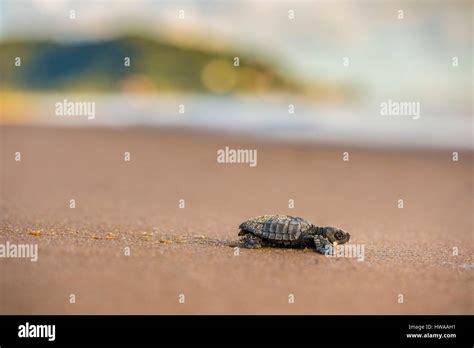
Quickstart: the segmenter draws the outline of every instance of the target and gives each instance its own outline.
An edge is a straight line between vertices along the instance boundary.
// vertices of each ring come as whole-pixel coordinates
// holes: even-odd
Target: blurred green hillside
[[[130,90],[146,91],[150,90],[210,93],[222,93],[268,91],[283,91],[297,94],[304,90],[304,86],[282,75],[269,62],[259,61],[236,52],[226,52],[208,51],[185,47],[140,36],[127,36],[106,41],[63,44],[54,42],[22,41],[10,41],[0,42],[0,89],[5,90],[51,90],[112,92],[125,89]],[[240,67],[234,67],[234,57],[240,57]],[[21,67],[15,66],[15,57],[21,57]],[[130,58],[130,67],[124,64],[126,56]]]

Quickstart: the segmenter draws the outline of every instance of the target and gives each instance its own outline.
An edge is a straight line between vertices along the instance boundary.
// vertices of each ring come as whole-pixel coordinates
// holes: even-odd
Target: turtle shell
[[[298,244],[302,234],[308,231],[312,226],[312,224],[303,218],[284,215],[265,215],[250,219],[244,222],[239,226],[241,230],[253,233],[262,238],[274,242],[288,244]]]

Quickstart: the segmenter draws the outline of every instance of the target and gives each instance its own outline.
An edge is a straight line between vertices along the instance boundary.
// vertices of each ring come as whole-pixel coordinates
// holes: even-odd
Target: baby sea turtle
[[[246,248],[259,248],[267,246],[286,247],[313,247],[319,252],[324,254],[328,247],[334,243],[341,244],[347,243],[350,239],[350,234],[340,229],[332,227],[319,227],[300,217],[296,217],[284,215],[265,215],[249,219],[240,224],[240,229],[239,236],[241,236],[241,245]]]

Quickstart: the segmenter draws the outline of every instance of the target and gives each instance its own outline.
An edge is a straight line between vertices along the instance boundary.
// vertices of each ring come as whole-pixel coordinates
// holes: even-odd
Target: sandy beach
[[[38,262],[16,258],[0,258],[0,314],[393,314],[474,314],[474,252],[472,209],[472,152],[461,151],[457,162],[452,162],[452,150],[406,151],[309,144],[283,144],[176,129],[97,129],[2,126],[1,131],[1,214],[0,243],[38,243]],[[234,247],[240,222],[254,216],[276,213],[301,216],[316,224],[341,227],[351,233],[353,243],[365,245],[365,259],[325,257],[310,250],[274,249],[242,250],[236,256]],[[258,165],[216,163],[216,151],[225,147],[258,150]],[[349,161],[342,161],[343,152],[349,152]],[[130,162],[124,161],[124,152],[130,152]],[[21,152],[21,161],[15,161],[15,152]],[[403,199],[404,209],[398,208],[398,199]],[[287,207],[290,199],[294,199],[294,209]],[[70,199],[75,199],[75,209],[70,208]],[[70,294],[75,294],[75,303],[70,303]],[[294,303],[289,303],[289,295],[294,295]],[[130,255],[125,255],[126,247],[130,248]],[[185,208],[178,207],[182,198]]]

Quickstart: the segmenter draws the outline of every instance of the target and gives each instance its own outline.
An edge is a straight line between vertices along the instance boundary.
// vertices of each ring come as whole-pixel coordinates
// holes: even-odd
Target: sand
[[[472,152],[460,152],[458,163],[451,160],[451,151],[409,151],[301,144],[283,144],[176,129],[60,129],[5,125],[1,130],[1,222],[0,243],[38,243],[39,257],[38,262],[17,258],[0,258],[0,314],[183,314],[474,314],[472,190]],[[351,232],[353,243],[365,246],[364,260],[325,257],[310,250],[265,249],[236,251],[233,247],[240,222],[252,216],[277,213],[303,216],[316,224],[337,226]],[[218,164],[215,152],[225,147],[258,149],[258,164],[254,169],[245,164]],[[21,151],[21,162],[13,160],[16,151]],[[349,152],[350,161],[342,161],[343,151]],[[122,159],[128,150],[132,161],[126,162]],[[397,208],[398,199],[404,199],[404,209]],[[179,209],[179,199],[185,199],[185,209]],[[292,210],[287,206],[290,198],[296,203]],[[70,209],[70,199],[75,199],[76,208]]]

